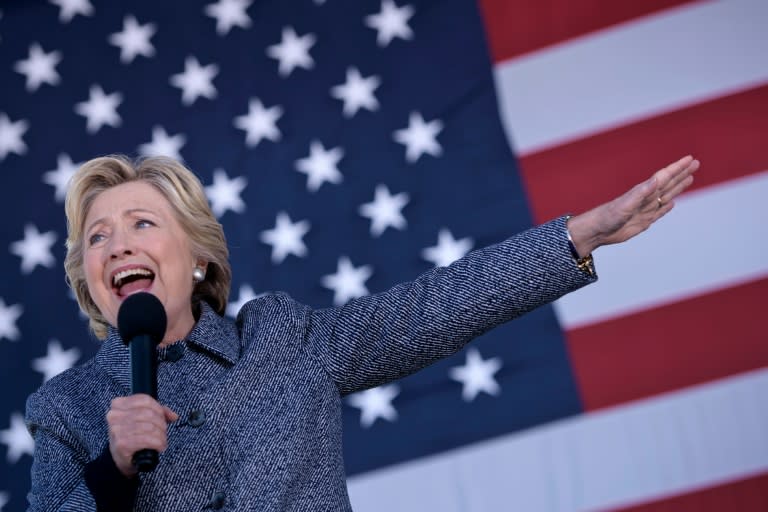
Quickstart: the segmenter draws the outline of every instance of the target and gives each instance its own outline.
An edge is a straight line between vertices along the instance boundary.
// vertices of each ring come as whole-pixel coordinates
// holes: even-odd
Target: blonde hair
[[[200,181],[190,170],[175,160],[164,157],[151,157],[133,161],[124,155],[112,155],[93,159],[82,165],[72,178],[65,200],[68,234],[66,243],[67,253],[64,264],[68,283],[75,295],[81,309],[90,319],[89,326],[98,338],[104,339],[107,334],[108,323],[94,302],[87,287],[83,265],[85,219],[96,197],[103,191],[125,183],[141,181],[148,184],[161,193],[169,203],[176,218],[189,238],[194,258],[208,261],[205,279],[195,285],[191,299],[191,307],[198,308],[200,301],[205,301],[220,314],[224,314],[230,290],[231,280],[231,269],[228,259],[228,251],[222,227],[213,214],[209,206]]]

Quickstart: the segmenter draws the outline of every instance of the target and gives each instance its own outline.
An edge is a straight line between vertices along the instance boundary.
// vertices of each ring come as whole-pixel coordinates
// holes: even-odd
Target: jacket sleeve
[[[31,476],[32,484],[28,499],[30,512],[45,511],[76,511],[81,512],[94,511],[127,512],[132,511],[140,480],[124,478],[116,467],[107,446],[95,458],[81,444],[61,417],[58,410],[44,392],[39,391],[29,397],[27,404],[27,424],[35,442],[35,448]]]
[[[96,511],[96,503],[84,480],[84,469],[90,458],[89,454],[59,415],[58,410],[52,405],[44,394],[38,391],[27,399],[26,416],[27,426],[35,442],[34,456],[31,473],[31,487],[28,497],[29,507],[27,512],[43,512]]]
[[[423,274],[414,281],[398,285],[386,292],[353,300],[342,307],[311,311],[305,342],[309,352],[320,361],[343,395],[379,385],[410,374],[461,349],[467,342],[491,329],[592,282],[596,279],[577,267],[569,250],[564,217],[514,236],[501,243],[474,251],[447,267],[436,268]]]

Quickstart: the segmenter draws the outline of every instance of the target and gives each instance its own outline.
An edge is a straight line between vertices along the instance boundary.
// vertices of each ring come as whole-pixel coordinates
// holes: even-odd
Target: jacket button
[[[180,343],[176,343],[166,348],[165,359],[171,362],[175,362],[182,358],[184,354],[184,347]]]
[[[206,420],[206,416],[204,410],[194,409],[188,413],[188,422],[190,426],[195,427],[199,427],[203,425]]]
[[[213,508],[211,509],[217,510],[222,509],[224,505],[226,500],[225,494],[221,491],[217,491],[212,495],[211,499],[208,504],[208,507]]]

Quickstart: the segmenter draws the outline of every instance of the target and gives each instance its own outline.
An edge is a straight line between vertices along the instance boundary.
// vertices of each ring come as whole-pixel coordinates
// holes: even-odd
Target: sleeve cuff
[[[569,229],[567,225],[568,220],[573,216],[569,214],[564,217],[563,224],[566,233],[568,245],[572,260],[580,270],[591,278],[596,278],[596,272],[593,257],[591,253],[584,256],[581,256],[576,249]]]
[[[107,445],[98,457],[85,465],[84,472],[85,483],[95,500],[98,511],[130,512],[133,508],[140,481],[138,477],[130,478],[125,477],[116,466]]]

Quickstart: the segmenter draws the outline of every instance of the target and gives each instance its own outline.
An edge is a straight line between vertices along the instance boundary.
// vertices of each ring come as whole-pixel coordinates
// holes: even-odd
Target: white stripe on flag
[[[679,198],[673,211],[654,225],[653,229],[621,245],[601,247],[594,255],[600,280],[595,284],[563,297],[554,304],[562,328],[572,329],[763,277],[768,275],[768,240],[766,224],[768,213],[768,171],[758,173],[688,193]]]
[[[729,0],[718,2],[694,3],[610,28],[496,65],[495,74],[503,122],[513,147],[523,155],[682,107],[768,82],[768,32],[764,23],[768,18],[768,2],[764,0]]]
[[[352,478],[349,487],[353,508],[358,512],[374,512],[439,510],[443,512],[484,512],[490,510],[510,510],[552,512],[604,509],[656,499],[738,479],[768,471],[768,369],[763,369],[681,391],[566,420],[525,433],[513,435]]]

